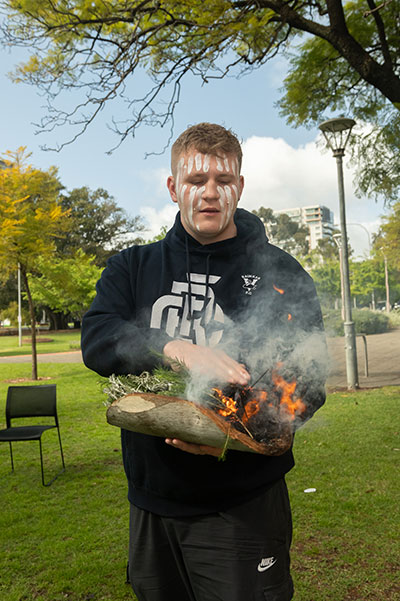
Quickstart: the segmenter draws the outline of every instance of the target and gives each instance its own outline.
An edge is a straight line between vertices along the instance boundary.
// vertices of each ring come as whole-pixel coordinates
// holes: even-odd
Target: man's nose
[[[203,198],[212,200],[215,199],[219,199],[220,195],[218,183],[211,179],[205,184],[203,194]]]

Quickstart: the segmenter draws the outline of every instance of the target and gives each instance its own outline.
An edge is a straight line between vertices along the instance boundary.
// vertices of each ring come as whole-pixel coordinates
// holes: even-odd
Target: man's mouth
[[[218,209],[214,208],[205,208],[200,210],[200,213],[207,213],[205,214],[217,213],[219,212]]]

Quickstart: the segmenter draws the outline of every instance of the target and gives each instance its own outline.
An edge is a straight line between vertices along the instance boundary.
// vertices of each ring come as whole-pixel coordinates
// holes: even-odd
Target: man
[[[299,377],[297,387],[305,407],[298,420],[306,420],[325,400],[322,358],[324,346],[321,315],[312,280],[292,257],[268,243],[262,221],[237,206],[245,183],[240,173],[242,153],[237,137],[219,125],[204,123],[189,128],[173,143],[168,191],[179,209],[175,223],[162,242],[130,248],[111,258],[97,286],[97,296],[83,321],[82,346],[85,364],[102,375],[138,373],[153,369],[158,363],[184,364],[192,374],[223,384],[250,385],[270,366],[285,365],[286,375]],[[291,539],[291,513],[284,476],[294,465],[292,450],[275,457],[229,450],[225,461],[216,460],[222,450],[177,439],[153,437],[122,430],[123,461],[129,485],[130,517],[130,581],[139,601],[246,601],[250,600],[289,601],[294,593],[289,567],[289,551]]]

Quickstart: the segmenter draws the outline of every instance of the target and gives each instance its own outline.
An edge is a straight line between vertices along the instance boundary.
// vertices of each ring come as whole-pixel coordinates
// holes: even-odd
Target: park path
[[[39,363],[81,363],[82,359],[81,350],[77,351],[73,351],[54,353],[42,353],[37,355]],[[0,363],[31,363],[31,355],[16,355],[14,356],[0,357]]]
[[[365,360],[364,345],[361,337],[357,335],[357,358],[359,378],[359,383],[361,388],[372,388],[393,385],[400,386],[400,327],[387,333],[370,335],[366,336],[368,360],[368,377],[365,376],[365,370],[364,366]],[[330,372],[327,383],[328,389],[347,387],[345,351],[344,344],[344,337],[328,339],[328,347],[331,361]]]
[[[393,385],[400,386],[400,327],[387,333],[370,335],[366,337],[367,342],[368,366],[369,376],[365,377],[365,359],[363,339],[357,336],[357,355],[360,388],[372,388]],[[330,358],[330,371],[327,383],[328,390],[333,390],[339,388],[347,388],[345,350],[343,337],[328,338],[328,347]],[[70,352],[38,354],[38,363],[54,362],[59,363],[82,363],[81,351],[68,351]],[[0,357],[0,363],[27,363],[31,361],[31,355],[22,355],[9,357]]]

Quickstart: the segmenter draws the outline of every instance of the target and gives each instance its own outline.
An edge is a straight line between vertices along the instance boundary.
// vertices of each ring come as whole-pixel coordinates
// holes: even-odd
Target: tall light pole
[[[384,267],[385,279],[386,299],[386,312],[388,312],[389,313],[391,309],[390,300],[389,280],[388,275],[388,270],[387,257],[385,253],[384,255]]]
[[[339,197],[341,238],[342,246],[343,291],[344,303],[344,327],[346,359],[347,384],[349,389],[355,389],[359,387],[357,361],[355,327],[352,318],[349,269],[348,241],[346,223],[343,166],[343,157],[345,153],[345,148],[355,121],[352,119],[342,117],[331,119],[320,124],[319,128],[322,132],[328,145],[336,159]]]
[[[344,290],[343,267],[342,239],[340,234],[333,234],[333,238],[338,248],[339,254],[340,277],[341,289],[341,311],[342,321],[345,321],[345,313]]]
[[[22,313],[21,302],[21,274],[20,263],[18,263],[17,281],[18,285],[18,335],[19,345],[21,348],[22,344],[22,316],[21,311]]]

